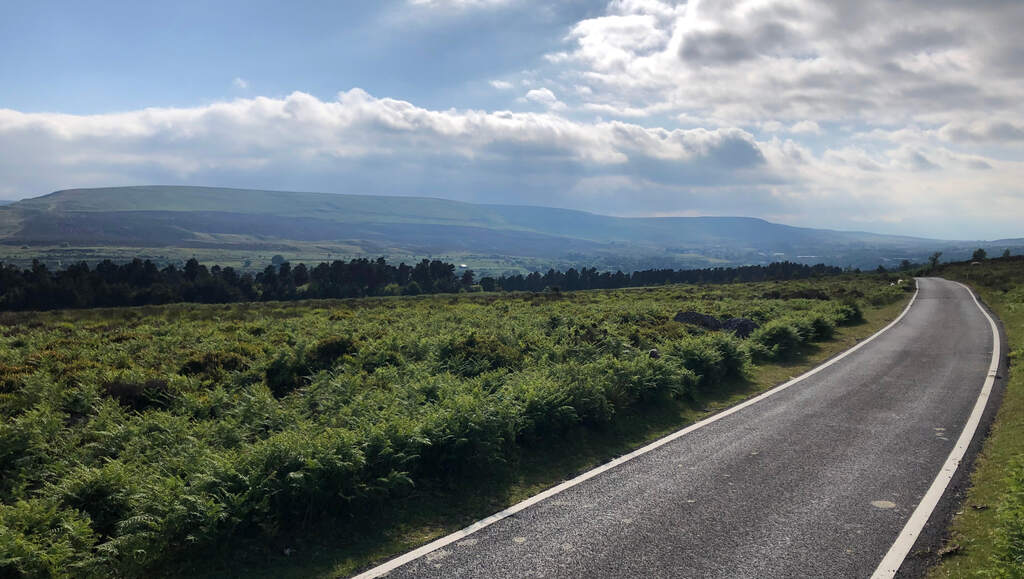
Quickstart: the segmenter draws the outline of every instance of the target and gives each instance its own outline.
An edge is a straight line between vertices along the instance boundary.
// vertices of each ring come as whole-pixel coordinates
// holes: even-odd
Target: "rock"
[[[755,330],[760,326],[752,320],[745,318],[732,318],[722,323],[722,330],[731,331],[739,338],[746,338]]]
[[[732,318],[723,322],[712,316],[691,311],[687,312],[678,312],[673,321],[695,325],[710,330],[724,330],[733,332],[738,338],[746,338],[755,330],[760,326],[752,320],[745,318]]]
[[[686,312],[678,312],[673,320],[680,323],[686,323],[696,325],[711,330],[719,330],[722,326],[722,322],[712,316],[692,311]]]

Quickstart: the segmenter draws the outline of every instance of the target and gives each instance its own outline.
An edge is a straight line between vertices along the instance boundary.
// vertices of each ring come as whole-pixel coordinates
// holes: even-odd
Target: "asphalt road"
[[[965,288],[945,280],[921,278],[916,302],[900,322],[857,351],[801,382],[607,471],[391,571],[388,577],[868,577],[875,570],[946,460],[975,403],[989,367],[993,343],[990,325]]]

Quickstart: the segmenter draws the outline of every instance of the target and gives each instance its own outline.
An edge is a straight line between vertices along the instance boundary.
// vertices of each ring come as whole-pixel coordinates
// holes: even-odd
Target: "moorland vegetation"
[[[608,431],[626,414],[643,416],[667,405],[698,405],[703,397],[744,379],[755,367],[792,359],[842,326],[858,323],[864,310],[907,299],[905,290],[883,275],[863,274],[778,282],[537,293],[500,293],[209,305],[178,305],[0,314],[0,561],[2,574],[17,576],[142,576],[245,544],[270,545],[333,520],[338,528],[360,529],[424,496],[491,484],[511,477],[524,459],[579,433]],[[748,320],[757,326],[747,337],[673,320],[680,311]]]

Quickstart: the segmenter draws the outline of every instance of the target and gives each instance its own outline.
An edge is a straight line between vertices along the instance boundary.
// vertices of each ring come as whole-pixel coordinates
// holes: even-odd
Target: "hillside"
[[[897,263],[904,258],[922,262],[932,251],[968,252],[983,244],[786,226],[754,218],[717,217],[621,218],[564,209],[525,206],[485,205],[422,197],[393,197],[195,187],[145,186],[60,191],[0,208],[0,243],[8,246],[145,247],[210,248],[301,252],[312,244],[340,244],[342,252],[354,254],[500,256],[529,258],[539,264],[576,262],[607,267],[675,267],[759,263],[787,260],[865,267]],[[1023,240],[1004,240],[1007,247],[1024,246]]]

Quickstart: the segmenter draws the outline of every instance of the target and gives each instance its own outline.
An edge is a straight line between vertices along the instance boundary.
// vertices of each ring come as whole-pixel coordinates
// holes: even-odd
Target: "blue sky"
[[[28,2],[5,7],[0,26],[0,198],[18,199],[65,188],[143,184],[188,184],[394,195],[426,195],[478,202],[551,205],[619,215],[751,215],[789,224],[964,239],[1022,237],[1024,209],[1024,53],[1016,40],[1024,23],[1024,4],[1014,0],[910,0],[894,3],[877,0],[732,0],[684,2],[637,0],[542,2],[530,0],[395,0],[376,2]]]
[[[341,90],[358,87],[371,93],[408,100],[429,108],[510,106],[512,99],[492,89],[489,79],[515,73],[542,60],[544,55],[561,47],[563,34],[578,20],[601,12],[602,2],[564,2],[542,10],[520,10],[511,5],[490,7],[440,7],[395,0],[376,2],[191,2],[27,2],[5,7],[5,19],[0,24],[0,102],[5,107],[27,112],[101,113],[151,107],[181,107],[246,96],[285,96],[297,90],[330,100]]]

